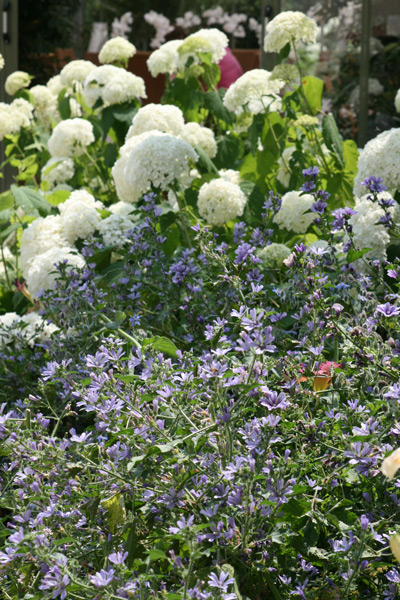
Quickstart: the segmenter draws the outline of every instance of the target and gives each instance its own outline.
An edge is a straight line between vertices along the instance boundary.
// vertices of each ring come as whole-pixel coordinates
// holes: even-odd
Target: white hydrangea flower
[[[286,245],[278,243],[272,243],[257,251],[257,256],[262,260],[263,264],[267,267],[274,268],[278,268],[283,265],[283,261],[291,254],[291,251]]]
[[[241,180],[240,176],[240,172],[232,169],[220,169],[219,172],[220,177],[225,180],[235,184],[238,185],[240,184]]]
[[[60,73],[60,81],[63,87],[69,88],[73,88],[74,84],[81,84],[95,67],[96,65],[90,61],[78,59],[70,62],[64,66]]]
[[[15,71],[9,75],[6,79],[5,84],[5,90],[9,95],[13,95],[22,89],[28,87],[32,78],[28,73],[21,71]]]
[[[46,86],[54,95],[58,97],[59,94],[64,88],[63,84],[62,84],[60,75],[59,74],[50,78],[47,82]]]
[[[281,80],[286,83],[293,83],[300,79],[300,75],[299,70],[297,66],[293,64],[283,63],[275,66],[271,73],[271,79],[276,79]]]
[[[145,132],[155,130],[175,136],[179,136],[183,134],[185,124],[182,110],[173,105],[164,105],[151,103],[140,108],[133,118],[132,123],[127,133],[125,140],[126,141],[132,137],[137,136]]]
[[[300,42],[306,44],[314,44],[317,40],[318,27],[315,21],[307,16],[303,13],[298,11],[286,11],[279,14],[268,23],[266,29],[266,34],[264,40],[264,52],[278,52],[285,47],[288,42],[292,45]]]
[[[43,85],[38,85],[33,87],[29,90],[32,100],[31,100],[34,107],[34,114],[44,126],[49,126],[52,119],[55,119],[58,115],[57,97],[51,92],[49,88]]]
[[[383,182],[387,187],[390,192],[394,193],[400,186],[400,171],[399,167],[400,145],[400,128],[393,128],[383,132],[368,142],[360,152],[357,168],[357,174],[354,181],[353,191],[355,196],[360,197],[365,193],[365,186],[361,186],[361,182],[372,175],[378,176],[383,178]]]
[[[382,224],[378,224],[379,219],[384,215],[384,210],[375,202],[368,199],[369,193],[358,199],[357,197],[355,203],[354,210],[357,214],[352,215],[349,221],[353,228],[353,239],[356,247],[372,249],[363,256],[366,258],[377,259],[382,261],[387,259],[386,249],[390,242],[390,236],[387,228]],[[396,204],[388,209],[395,221],[399,222],[399,206]],[[383,198],[390,199],[393,197],[387,192],[382,192],[378,194],[378,198]],[[361,261],[357,261],[357,266],[362,268]]]
[[[117,248],[122,248],[127,243],[128,239],[126,235],[128,231],[132,230],[133,224],[129,218],[120,214],[113,214],[100,222],[99,231],[103,238],[103,241],[106,246],[111,246]]]
[[[279,90],[284,86],[284,82],[278,79],[271,79],[271,72],[261,69],[255,69],[245,73],[234,82],[228,89],[224,97],[223,103],[226,108],[240,115],[245,110],[254,114],[266,111],[268,109],[272,111],[280,110],[281,106],[281,101],[279,95]]]
[[[85,101],[89,106],[93,106],[98,99],[101,98],[105,106],[127,102],[137,98],[147,98],[145,84],[143,79],[125,70],[109,64],[94,68],[85,80],[83,86],[83,94]]]
[[[229,42],[228,37],[221,31],[215,28],[209,29],[201,29],[185,38],[177,50],[179,58],[178,59],[178,69],[184,69],[187,61],[190,57],[194,58],[195,63],[199,63],[198,53],[211,53],[211,62],[218,64],[224,56]]]
[[[131,187],[127,181],[125,175],[125,168],[132,150],[144,140],[151,136],[159,136],[166,135],[158,131],[151,131],[129,138],[120,149],[120,157],[115,163],[112,168],[112,174],[114,181],[117,195],[119,200],[125,203],[131,203],[135,202],[140,198],[141,192]]]
[[[207,127],[204,127],[195,122],[191,122],[184,125],[183,131],[181,134],[182,139],[188,143],[193,147],[197,146],[201,148],[209,158],[214,158],[217,153],[217,145],[213,131]]]
[[[48,149],[52,157],[72,157],[81,154],[84,146],[88,146],[95,141],[93,130],[93,125],[87,120],[79,118],[75,118],[62,121],[56,125],[48,141]]]
[[[0,316],[0,348],[5,345],[11,342],[15,334],[15,329],[16,325],[20,322],[21,318],[17,313],[13,312],[8,312]]]
[[[27,342],[29,346],[33,347],[36,342],[44,342],[50,339],[53,333],[59,331],[59,328],[54,324],[44,320],[37,312],[32,311],[32,312],[26,314],[21,317],[19,323],[24,326],[21,329],[21,335]]]
[[[222,225],[228,221],[242,215],[246,202],[246,197],[239,186],[223,178],[211,180],[209,183],[204,183],[200,189],[197,204],[199,213],[206,221],[210,225]]]
[[[134,208],[131,204],[121,201],[118,202],[108,207],[108,210],[113,214],[122,216],[127,217],[132,214],[132,213],[135,209]]]
[[[293,122],[293,126],[298,127],[304,127],[302,128],[312,127],[318,125],[319,122],[318,117],[309,115],[308,114],[304,114],[300,116]]]
[[[58,275],[55,266],[67,260],[67,268],[83,268],[86,264],[84,258],[74,248],[66,246],[61,247],[53,246],[34,258],[31,262],[25,276],[27,287],[32,297],[37,298],[41,291],[49,289],[53,287]]]
[[[172,184],[187,174],[189,170],[189,162],[197,160],[198,156],[191,146],[179,138],[165,134],[157,136],[152,135],[133,148],[128,158],[124,171],[124,176],[128,185],[132,187],[139,196],[149,190],[151,186],[165,190]]]
[[[62,227],[63,233],[69,244],[73,244],[78,238],[84,239],[91,235],[98,228],[102,219],[96,209],[103,208],[102,203],[96,200],[90,193],[85,190],[75,190],[66,201],[58,206],[61,217]]]
[[[60,216],[51,215],[44,218],[39,217],[32,222],[22,233],[20,245],[20,263],[23,275],[25,277],[30,264],[34,258],[38,256],[42,253],[53,247],[60,247],[69,245],[65,236],[62,227],[62,221]]]
[[[394,102],[395,108],[397,113],[400,113],[400,89],[399,89],[396,94]]]
[[[107,63],[122,62],[128,61],[136,52],[136,47],[126,39],[120,36],[117,36],[107,41],[100,50],[99,57],[99,62],[103,64]]]
[[[145,21],[154,27],[156,31],[155,37],[151,40],[150,45],[151,48],[159,48],[162,43],[165,42],[165,37],[168,33],[172,32],[174,28],[171,24],[169,19],[164,15],[153,10],[151,10],[144,14]]]
[[[10,104],[0,103],[0,141],[3,141],[4,136],[18,133],[22,127],[30,127],[33,117],[33,106],[27,101],[21,98],[17,98]]]
[[[284,149],[281,156],[278,160],[278,164],[279,168],[276,176],[278,181],[285,187],[289,187],[290,178],[292,171],[290,168],[290,160],[292,156],[296,149],[296,146],[291,146]]]
[[[156,77],[160,74],[167,74],[171,75],[177,72],[178,68],[178,47],[182,44],[182,40],[171,40],[162,45],[160,48],[151,53],[151,54],[147,60],[147,66],[152,76]]]
[[[73,177],[75,172],[74,166],[74,162],[72,158],[67,158],[57,157],[49,159],[42,169],[41,174],[41,180],[48,182],[51,188],[64,183]]]
[[[316,218],[316,214],[308,212],[315,200],[311,194],[307,194],[301,195],[301,192],[295,191],[289,191],[282,198],[282,202],[280,210],[275,215],[273,220],[278,226],[297,233],[305,233],[311,224]]]

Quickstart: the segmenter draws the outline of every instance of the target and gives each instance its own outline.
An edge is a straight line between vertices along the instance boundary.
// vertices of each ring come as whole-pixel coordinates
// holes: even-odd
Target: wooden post
[[[18,0],[7,0],[0,3],[0,8],[2,8],[2,14],[0,20],[0,52],[4,58],[5,64],[4,68],[0,71],[0,102],[10,102],[11,98],[6,95],[4,87],[6,78],[10,74],[18,69]],[[0,179],[0,192],[8,190],[12,182],[12,167],[6,167],[3,172],[4,177]],[[0,142],[0,161],[4,162],[4,145]]]
[[[265,24],[265,19],[268,18],[268,21],[272,20],[275,16],[281,12],[281,0],[262,0],[261,9],[261,19],[262,33],[261,37],[260,60],[260,68],[265,69],[271,71],[276,64],[278,55],[275,53],[265,53],[264,50]]]
[[[368,137],[368,88],[370,52],[371,18],[371,0],[363,0],[362,5],[362,19],[361,42],[360,69],[360,81],[359,85],[360,93],[358,132],[358,143],[359,147],[363,147],[367,141]]]

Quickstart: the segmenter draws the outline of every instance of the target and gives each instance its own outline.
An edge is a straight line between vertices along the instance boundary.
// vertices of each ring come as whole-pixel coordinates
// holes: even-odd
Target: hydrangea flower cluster
[[[292,45],[297,43],[308,44],[312,44],[316,42],[318,29],[315,21],[307,16],[303,13],[298,11],[284,11],[276,16],[267,24],[264,42],[264,52],[280,52],[288,43]]]
[[[241,114],[244,110],[255,114],[267,111],[276,111],[281,109],[281,101],[279,95],[280,89],[284,86],[284,82],[278,79],[272,79],[270,72],[262,69],[255,69],[247,72],[229,87],[224,97],[224,104],[228,109],[237,114]]]

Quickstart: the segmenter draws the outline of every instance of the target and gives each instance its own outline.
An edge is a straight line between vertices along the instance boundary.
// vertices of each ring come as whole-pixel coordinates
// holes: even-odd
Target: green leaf
[[[60,99],[58,104],[59,112],[63,120],[68,119],[72,116],[71,115],[70,98],[67,96],[65,94],[61,100]]]
[[[349,264],[360,258],[369,251],[372,249],[370,248],[364,248],[360,250],[356,250],[352,248],[348,251],[346,260],[347,264]]]
[[[144,339],[142,343],[142,347],[143,349],[149,346],[153,347],[156,350],[162,353],[172,357],[176,357],[177,353],[177,348],[173,342],[166,337],[162,336],[155,336],[150,338]]]
[[[324,84],[322,80],[314,76],[310,75],[304,78],[302,82],[304,92],[307,102],[312,114],[316,114],[321,110],[322,102],[322,96]]]
[[[107,512],[107,522],[110,529],[113,534],[117,526],[118,525],[124,525],[126,518],[126,512],[124,507],[123,498],[121,494],[118,493],[108,499],[103,500],[101,504]]]
[[[51,206],[43,196],[34,188],[26,186],[18,186],[14,184],[11,187],[11,192],[18,207],[22,208],[26,214],[37,217],[38,216],[47,216],[51,211]]]
[[[326,145],[329,149],[334,154],[337,161],[341,167],[344,167],[345,161],[343,151],[341,138],[334,118],[332,113],[330,113],[322,120],[322,131],[324,140]]]
[[[222,98],[220,93],[215,91],[209,91],[204,94],[204,104],[207,109],[217,118],[222,120],[228,124],[232,124],[234,120],[233,113],[226,108],[223,103]]]
[[[167,557],[167,555],[162,550],[156,549],[151,549],[148,554],[148,558],[149,562],[151,562],[162,559],[166,559]]]
[[[111,168],[114,164],[117,158],[118,154],[118,148],[115,144],[109,143],[106,145],[104,157],[105,155],[105,163],[106,167]]]
[[[277,63],[278,64],[280,64],[282,62],[289,56],[290,52],[290,42],[288,42],[280,51],[278,56]]]
[[[0,195],[0,212],[9,209],[13,208],[14,204],[14,200],[13,196],[9,191],[6,192]]]
[[[219,172],[213,162],[207,155],[201,147],[197,146],[195,146],[195,150],[197,153],[199,157],[197,164],[208,172],[213,173],[219,176]]]
[[[220,169],[222,168],[233,169],[238,168],[244,153],[243,147],[243,143],[239,137],[231,131],[230,133],[220,137],[217,141],[217,149],[218,147],[217,155],[214,160],[214,164]]]
[[[49,203],[55,206],[57,206],[62,203],[65,202],[72,192],[68,190],[57,190],[50,195],[46,198]]]
[[[353,140],[345,140],[342,145],[346,171],[347,171],[354,177],[357,172],[357,168],[359,153],[356,142]]]
[[[140,456],[132,457],[130,460],[127,465],[127,471],[129,472],[133,469],[138,465],[144,461],[145,455],[138,455]]]

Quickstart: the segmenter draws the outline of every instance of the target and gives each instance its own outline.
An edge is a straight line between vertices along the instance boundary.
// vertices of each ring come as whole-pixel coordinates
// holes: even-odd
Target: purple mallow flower
[[[383,191],[387,190],[387,188],[383,183],[383,179],[380,177],[376,177],[372,175],[361,182],[361,185],[365,186],[372,192],[379,193]]]
[[[377,306],[375,313],[375,316],[379,316],[379,314],[384,315],[382,316],[389,317],[396,316],[400,314],[400,308],[396,306],[392,305],[388,302],[384,303],[386,304],[381,304]]]
[[[219,576],[215,573],[210,573],[208,581],[209,586],[220,589],[223,593],[227,593],[227,589],[228,585],[232,584],[235,582],[234,578],[229,577],[229,573],[226,571],[221,571]]]

